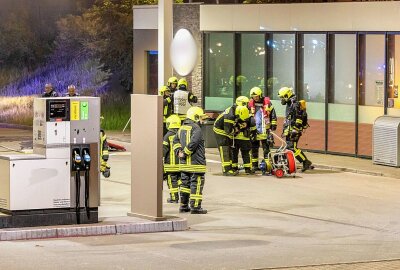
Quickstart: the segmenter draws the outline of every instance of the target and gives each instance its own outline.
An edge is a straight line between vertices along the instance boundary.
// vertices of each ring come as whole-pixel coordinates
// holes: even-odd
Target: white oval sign
[[[194,68],[196,63],[197,57],[197,48],[196,43],[193,37],[190,32],[186,29],[180,29],[176,33],[171,45],[171,49],[170,53],[171,61],[173,67],[180,76],[185,76],[189,74]]]

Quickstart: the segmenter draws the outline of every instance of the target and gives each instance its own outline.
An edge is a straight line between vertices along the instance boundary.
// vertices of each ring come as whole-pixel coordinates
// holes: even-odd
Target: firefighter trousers
[[[234,142],[234,146],[232,150],[232,169],[237,170],[238,168],[238,161],[239,149],[240,151],[242,156],[244,168],[247,169],[251,169],[251,157],[250,159],[252,146],[250,140],[243,140],[235,139]]]
[[[291,140],[286,139],[287,147],[289,150],[293,151],[295,157],[298,161],[302,163],[306,160],[308,160],[303,151],[299,148],[297,148],[298,142],[300,137],[299,137],[295,139],[289,139]]]
[[[215,135],[217,144],[221,159],[222,167],[223,172],[227,172],[231,170],[232,170],[232,152],[233,140],[228,137],[222,135],[216,134]]]
[[[252,141],[252,165],[254,169],[258,168],[259,149],[260,145],[261,144],[263,151],[263,156],[265,161],[268,162],[268,155],[270,151],[270,147],[268,142],[266,138],[265,140],[256,140]]]
[[[166,175],[166,177],[168,188],[170,193],[170,197],[171,201],[178,201],[179,199],[179,190],[180,178],[181,176],[179,172],[168,172],[164,175]]]
[[[203,196],[203,189],[205,181],[205,173],[181,172],[181,179],[182,185],[181,183],[180,189],[181,207],[186,207],[189,205],[191,209],[200,209],[202,204]]]

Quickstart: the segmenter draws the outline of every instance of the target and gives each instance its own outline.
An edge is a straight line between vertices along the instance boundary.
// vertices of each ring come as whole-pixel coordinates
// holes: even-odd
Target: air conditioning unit
[[[400,167],[400,117],[386,116],[379,116],[375,121],[373,127],[373,164],[379,164],[386,165],[396,167]]]

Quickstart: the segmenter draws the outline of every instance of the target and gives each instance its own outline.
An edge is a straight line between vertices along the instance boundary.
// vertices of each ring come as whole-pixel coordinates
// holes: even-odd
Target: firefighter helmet
[[[178,86],[177,84],[178,89],[187,90],[188,86],[188,84],[186,80],[187,79],[181,78],[178,82]]]
[[[181,126],[181,121],[179,117],[179,116],[174,114],[174,115],[169,116],[166,120],[166,126],[168,130],[173,129],[179,129]]]
[[[170,87],[172,83],[173,84],[178,84],[178,80],[177,77],[170,77],[167,82],[167,86]]]
[[[249,98],[248,98],[245,96],[239,96],[236,100],[236,104],[239,106],[246,106],[246,108],[249,102]]]
[[[206,116],[206,115],[203,110],[203,109],[199,107],[194,106],[190,108],[189,108],[187,112],[187,118],[192,120],[196,122],[200,121],[200,120],[205,118]]]
[[[250,116],[248,108],[245,106],[237,106],[235,110],[235,115],[240,118],[239,119],[243,121],[247,120]]]
[[[159,90],[159,94],[162,95],[164,95],[166,91],[170,91],[170,89],[166,86],[162,86]]]
[[[287,101],[288,99],[294,95],[293,90],[292,88],[286,87],[282,87],[278,92],[278,97]]]
[[[257,87],[253,87],[250,91],[250,95],[251,97],[256,96],[262,97],[260,96],[262,96],[262,92],[261,88]]]

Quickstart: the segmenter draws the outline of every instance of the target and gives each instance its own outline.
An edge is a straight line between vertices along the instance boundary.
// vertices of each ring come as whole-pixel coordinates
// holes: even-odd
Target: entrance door
[[[158,51],[147,51],[147,84],[147,94],[152,95],[157,95],[158,93]]]

